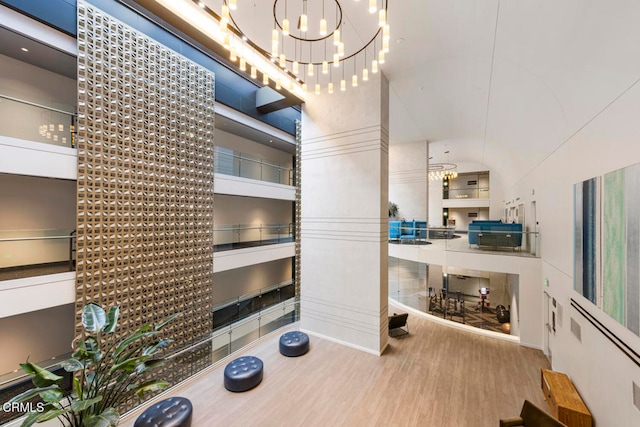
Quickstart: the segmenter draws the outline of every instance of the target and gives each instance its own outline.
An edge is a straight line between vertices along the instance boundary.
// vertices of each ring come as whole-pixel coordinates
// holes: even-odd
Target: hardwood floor
[[[483,336],[445,326],[411,314],[409,318],[410,335],[392,338],[385,353],[379,357],[326,340],[311,336],[311,351],[302,357],[288,359],[278,353],[278,338],[283,331],[296,328],[297,324],[278,331],[232,357],[251,355],[261,358],[265,366],[263,382],[253,390],[242,393],[230,393],[223,387],[223,371],[228,359],[188,383],[173,390],[168,394],[188,397],[194,405],[193,427],[228,426],[414,426],[497,427],[500,418],[518,416],[524,399],[528,399],[542,408],[548,410],[540,388],[540,369],[550,367],[541,351],[524,347],[514,343]],[[120,426],[131,427],[139,411],[126,417]],[[399,308],[390,305],[390,313]]]

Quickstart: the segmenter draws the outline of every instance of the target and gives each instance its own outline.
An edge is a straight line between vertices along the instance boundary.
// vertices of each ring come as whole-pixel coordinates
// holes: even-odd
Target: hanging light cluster
[[[458,177],[457,165],[450,163],[430,163],[428,169],[428,176],[430,180],[435,180],[452,179]]]
[[[262,83],[268,85],[273,79],[276,89],[286,88],[291,91],[313,92],[319,94],[325,91],[331,94],[336,87],[345,92],[349,79],[352,87],[358,86],[359,81],[367,81],[370,75],[379,72],[379,65],[385,63],[385,56],[389,51],[390,27],[387,21],[388,0],[368,0],[368,8],[362,7],[362,14],[372,15],[370,25],[373,31],[362,46],[345,46],[345,17],[339,0],[274,0],[273,5],[273,24],[270,50],[245,37],[237,37],[244,33],[231,16],[238,6],[237,0],[223,0],[219,23],[225,46],[229,51],[230,60],[238,63],[241,71],[248,72],[251,78],[258,79],[256,64],[266,59],[279,68],[279,74],[262,72]],[[358,39],[363,33],[351,28],[353,39]],[[243,43],[251,45],[252,49],[244,49]],[[262,54],[263,58],[257,58],[255,50]],[[350,19],[350,23],[361,21],[358,19]]]

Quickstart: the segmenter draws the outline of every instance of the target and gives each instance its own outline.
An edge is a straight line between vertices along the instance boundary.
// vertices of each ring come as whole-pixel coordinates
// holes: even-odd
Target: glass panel
[[[294,238],[293,235],[293,224],[283,224],[261,225],[255,226],[243,224],[233,224],[231,225],[222,225],[214,229],[214,251],[221,251],[248,247],[252,247],[273,244],[292,242]]]
[[[75,147],[75,115],[72,108],[67,107],[61,108],[52,108],[10,97],[0,94],[0,135],[15,138],[62,146]]]
[[[263,159],[256,158],[252,156],[223,147],[215,147],[214,171],[218,173],[236,176],[286,185],[293,185],[292,178],[292,168],[282,166],[271,163]]]
[[[523,227],[519,224],[502,223],[499,219],[495,221],[481,220],[472,222],[466,230],[456,230],[455,226],[437,227],[427,226],[425,221],[389,221],[389,242],[393,244],[434,245],[429,248],[458,252],[464,252],[521,256],[526,257],[538,257],[539,232],[523,231]]]
[[[75,270],[75,231],[66,229],[56,229],[54,230],[8,230],[0,231],[0,280],[7,280],[66,272]]]

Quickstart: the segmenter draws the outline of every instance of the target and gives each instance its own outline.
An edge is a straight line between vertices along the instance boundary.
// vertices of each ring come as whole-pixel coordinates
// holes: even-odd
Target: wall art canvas
[[[594,304],[598,304],[597,299],[599,286],[599,226],[600,222],[599,207],[599,178],[595,177],[574,185],[574,289]]]
[[[640,336],[640,163],[604,175],[603,184],[602,281],[602,309],[609,315],[635,334]]]

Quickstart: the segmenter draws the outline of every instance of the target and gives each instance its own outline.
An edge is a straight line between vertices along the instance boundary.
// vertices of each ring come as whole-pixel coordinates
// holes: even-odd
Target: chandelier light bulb
[[[273,29],[272,30],[272,44],[276,43],[275,44],[277,45],[278,44],[279,34],[277,29],[275,28]]]
[[[325,36],[327,33],[327,22],[325,18],[322,18],[320,21],[320,35]]]
[[[390,26],[389,24],[385,24],[383,28],[383,40],[389,40],[390,38]]]
[[[369,13],[373,14],[374,13],[377,11],[377,0],[370,0],[369,3]]]
[[[308,67],[308,76],[312,77],[313,75],[314,77],[314,66],[313,64],[309,64]]]
[[[315,93],[316,95],[320,95],[321,91],[320,85],[321,84],[317,83],[315,85]]]
[[[338,46],[341,41],[341,33],[339,28],[338,28],[334,30],[334,45],[337,46]]]
[[[382,8],[379,11],[379,25],[380,27],[384,27],[386,24],[386,10]]]
[[[282,24],[282,32],[283,36],[289,36],[290,24],[290,23],[289,19],[285,18],[284,17]]]
[[[269,85],[269,78],[267,73],[263,72],[263,77],[262,81],[263,85]]]
[[[302,84],[302,89],[304,93],[306,93],[308,89],[307,84],[305,83]]]
[[[229,8],[232,10],[236,10],[237,8],[237,0],[229,0]]]
[[[341,57],[343,57],[345,54],[344,42],[340,42],[338,46],[338,55]]]
[[[301,14],[299,20],[299,28],[301,32],[306,32],[308,29],[308,18],[306,14]]]
[[[276,90],[281,90],[282,86],[281,85],[281,80],[279,77],[276,81]]]
[[[364,81],[368,81],[369,77],[369,72],[367,68],[364,68],[362,72],[362,80]]]
[[[353,74],[352,79],[352,85],[353,87],[357,87],[358,85],[358,78],[357,74]]]
[[[387,39],[383,39],[383,51],[386,53],[390,52],[389,51],[389,40]]]
[[[226,34],[228,30],[227,25],[228,27],[228,22],[221,20],[220,20],[219,24],[219,28],[221,33]]]
[[[286,66],[286,58],[284,53],[281,53],[279,59],[279,66],[284,69]]]
[[[328,74],[329,68],[328,63],[325,59],[322,63],[322,73],[324,74]]]
[[[246,62],[245,58],[240,57],[240,64],[239,66],[241,71],[246,71]]]
[[[250,71],[250,75],[252,79],[256,79],[257,77],[257,70],[255,66],[253,65],[252,64]]]
[[[379,52],[378,63],[380,64],[384,64],[385,60],[385,54],[384,50],[380,50]]]
[[[292,70],[293,74],[296,75],[299,73],[299,65],[298,61],[294,61],[293,63]]]
[[[228,23],[230,15],[229,8],[226,4],[224,4],[222,5],[221,14],[221,22]]]
[[[231,46],[231,38],[229,33],[225,33],[223,43],[223,45],[226,50],[230,50]]]
[[[333,94],[334,90],[334,86],[332,82],[329,82],[328,85],[328,92],[329,94]]]
[[[339,68],[339,55],[338,53],[334,53],[333,58],[333,66],[337,68],[338,66]]]
[[[234,62],[237,60],[237,55],[235,47],[232,46],[230,50],[230,60]]]
[[[378,61],[374,59],[373,61],[372,59],[372,64],[371,69],[372,67],[372,73],[376,74],[378,71]]]
[[[340,90],[342,91],[346,91],[346,81],[343,79],[342,78],[340,85]]]

